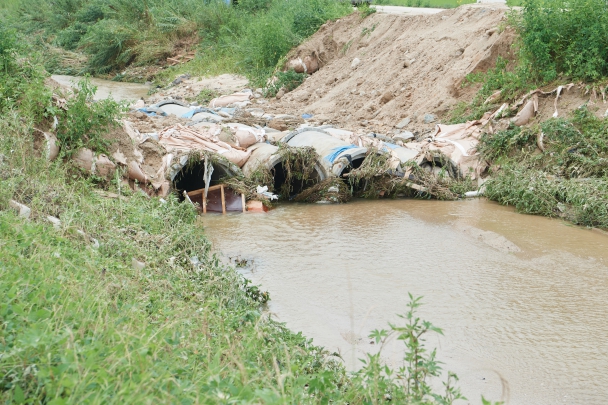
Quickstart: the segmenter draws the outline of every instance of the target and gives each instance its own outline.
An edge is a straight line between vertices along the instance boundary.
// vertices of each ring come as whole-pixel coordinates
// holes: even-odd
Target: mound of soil
[[[376,132],[391,132],[401,120],[411,118],[407,130],[428,130],[453,106],[460,101],[468,101],[475,92],[474,88],[461,89],[461,83],[468,73],[489,69],[494,65],[498,56],[509,59],[513,58],[511,47],[516,34],[509,30],[500,31],[498,27],[505,18],[508,7],[500,5],[475,4],[463,6],[431,15],[406,16],[376,13],[363,20],[356,13],[342,19],[326,24],[306,42],[292,52],[290,58],[315,57],[321,68],[306,80],[300,87],[269,105],[276,113],[313,113],[315,121],[335,124],[347,128],[365,127]]]

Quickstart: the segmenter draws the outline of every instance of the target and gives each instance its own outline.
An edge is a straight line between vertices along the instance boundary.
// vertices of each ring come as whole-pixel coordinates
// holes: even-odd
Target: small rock
[[[31,209],[28,207],[16,201],[12,200],[9,201],[9,206],[17,211],[18,215],[21,217],[25,218],[29,218],[31,214]]]
[[[199,103],[197,102],[194,102],[190,103],[190,106],[195,106],[193,107],[199,106]]]
[[[338,187],[334,186],[333,186],[329,188],[328,187],[327,192],[332,193],[338,193],[339,191]]]
[[[285,90],[286,89],[282,88],[277,92],[276,96],[277,97],[275,98],[280,100],[285,94]]]
[[[406,142],[414,138],[414,134],[411,132],[408,131],[404,131],[400,133],[393,136],[393,140],[399,140],[403,142]]]
[[[140,109],[145,107],[145,103],[144,100],[141,99],[136,102],[136,103],[132,105],[132,109]]]
[[[252,103],[249,101],[243,101],[241,102],[237,102],[233,103],[233,105],[234,107],[243,108]]]
[[[411,63],[410,61],[406,60],[405,60],[403,64],[403,67],[406,68],[410,67]]]
[[[268,122],[267,126],[271,128],[275,129],[279,131],[284,131],[288,129],[288,125],[282,120],[278,119],[273,119]]]
[[[181,83],[185,80],[191,79],[189,78],[192,77],[188,74],[184,74],[179,76],[172,82],[172,85],[177,85]]]
[[[351,64],[351,68],[355,69],[356,68],[360,65],[361,61],[359,58],[354,58]]]
[[[409,117],[406,117],[398,123],[395,127],[398,129],[402,129],[409,124],[411,120],[410,119]]]
[[[51,216],[47,216],[47,220],[52,223],[54,228],[56,229],[60,229],[61,227],[61,222],[58,218]]]
[[[384,104],[392,100],[394,96],[392,92],[388,91],[386,91],[382,96],[380,100],[381,103]]]
[[[462,48],[458,49],[454,54],[454,57],[460,57],[464,52],[464,48]]]
[[[265,112],[264,111],[263,109],[259,108],[253,108],[246,110],[253,116],[259,118],[263,116]]]
[[[145,263],[143,262],[141,262],[134,258],[132,258],[132,266],[134,270],[136,270],[140,271],[144,269],[145,265]]]
[[[436,120],[436,116],[432,114],[425,114],[423,120],[426,124],[434,122]]]

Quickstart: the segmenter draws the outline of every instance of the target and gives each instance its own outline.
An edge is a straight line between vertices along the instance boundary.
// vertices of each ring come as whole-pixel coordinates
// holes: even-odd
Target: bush
[[[80,45],[89,56],[89,68],[92,73],[107,73],[113,70],[123,68],[131,62],[135,56],[131,50],[135,43],[134,38],[135,33],[132,28],[124,25],[117,21],[104,19],[89,28],[85,37],[81,40]]]
[[[75,96],[69,99],[67,103],[67,110],[59,110],[59,124],[57,128],[57,137],[60,143],[63,155],[69,155],[82,146],[98,152],[106,152],[110,143],[103,137],[113,126],[117,126],[122,110],[121,104],[109,99],[93,102],[93,97],[97,89],[90,84],[89,80],[85,78],[79,82]]]
[[[271,84],[271,85],[266,88],[266,96],[275,96],[282,87],[288,92],[293,90],[303,83],[308,76],[307,74],[303,73],[297,73],[292,69],[284,72],[277,72],[274,76],[278,79]]]
[[[522,54],[531,67],[530,71],[537,79],[545,82],[554,80],[561,74],[576,80],[592,81],[608,75],[608,4],[603,0],[525,0],[519,26],[521,35]]]
[[[201,42],[199,59],[192,64],[191,74],[207,74],[217,66],[228,67],[231,72],[244,74],[260,86],[271,75],[277,64],[291,49],[313,33],[328,20],[341,17],[353,11],[349,2],[338,0],[241,0],[235,5],[229,5],[221,0],[198,1],[194,0],[148,0],[144,1],[114,0],[25,0],[13,20],[23,29],[32,33],[39,33],[42,27],[44,43],[53,43],[69,50],[80,50],[89,55],[88,72],[95,74],[105,74],[124,69],[127,65],[154,63],[164,59],[183,46],[182,38],[189,37],[187,43]],[[181,67],[176,67],[167,74],[167,78]]]

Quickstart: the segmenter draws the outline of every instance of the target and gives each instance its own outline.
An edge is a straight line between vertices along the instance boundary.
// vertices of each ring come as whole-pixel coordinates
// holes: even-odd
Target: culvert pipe
[[[257,143],[247,149],[252,152],[250,157],[242,168],[243,173],[247,176],[249,176],[261,167],[268,169],[273,176],[273,184],[275,192],[279,191],[287,180],[287,173],[283,165],[284,158],[278,152],[280,147],[265,143]],[[314,167],[313,177],[312,180],[316,183],[325,180],[328,176],[322,164],[318,162]],[[304,182],[292,179],[291,187],[296,194],[304,190],[308,186]]]
[[[220,184],[222,178],[234,176],[239,170],[237,166],[231,163],[204,157],[199,162],[188,162],[188,155],[183,155],[175,160],[171,166],[170,173],[170,179],[174,188],[182,198],[184,191],[188,192],[205,188],[207,178],[209,181],[209,186]],[[205,163],[207,159],[207,168],[210,173],[205,179]]]
[[[328,133],[311,130],[312,131],[295,132],[286,136],[283,141],[290,146],[297,147],[313,147],[321,157],[321,164],[327,173],[337,176],[342,176],[352,169],[357,168],[362,164],[368,152],[368,148],[364,147],[357,147],[330,135]]]

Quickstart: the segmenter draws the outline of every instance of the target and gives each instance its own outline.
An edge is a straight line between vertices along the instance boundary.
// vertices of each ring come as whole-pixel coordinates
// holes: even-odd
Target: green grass
[[[598,119],[583,106],[566,119],[550,119],[527,128],[512,127],[494,134],[485,135],[480,145],[481,153],[494,169],[487,184],[486,196],[503,204],[515,206],[520,212],[565,218],[577,224],[592,227],[608,228],[608,149],[607,145],[608,129],[605,119]],[[508,15],[507,23],[518,32],[519,37],[514,46],[515,56],[511,61],[498,58],[495,68],[468,76],[462,85],[479,84],[481,89],[470,103],[461,103],[449,113],[449,122],[462,122],[480,118],[486,111],[494,111],[504,102],[511,103],[530,90],[544,86],[548,88],[573,81],[589,83],[590,88],[605,89],[608,75],[608,37],[604,28],[606,24],[606,4],[600,1],[524,0],[522,11],[514,11]],[[486,103],[486,99],[496,91],[500,91],[495,100]],[[512,117],[517,111],[507,109],[502,116]],[[537,142],[538,134],[543,134],[543,142]]]
[[[25,0],[6,14],[13,27],[26,34],[22,37],[46,53],[53,46],[84,53],[88,56],[87,72],[99,75],[111,75],[119,73],[127,67],[162,64],[170,56],[183,51],[184,44],[198,53],[196,60],[185,67],[171,68],[162,79],[187,69],[189,73],[197,75],[211,75],[221,73],[243,73],[258,85],[266,82],[278,63],[289,51],[315,32],[324,23],[354,11],[348,2],[337,0],[242,0],[235,7],[218,0],[206,1],[184,0],[148,0],[141,2],[122,0],[68,0],[57,2],[49,0]]]
[[[0,377],[0,400],[5,403],[21,403],[25,397],[31,403],[138,403],[153,401],[159,403],[227,403],[228,399],[242,403],[291,403],[304,401],[308,394],[305,384],[320,372],[333,382],[341,379],[343,373],[303,336],[294,334],[261,313],[256,291],[231,269],[223,267],[210,251],[211,247],[201,227],[196,224],[194,209],[171,197],[165,202],[127,193],[124,201],[99,197],[90,181],[70,179],[61,167],[37,162],[3,183],[1,193],[28,203],[40,217],[34,221],[25,221],[6,211],[0,213],[0,294],[4,298],[0,304]],[[48,212],[61,216],[63,227],[57,230],[41,218]],[[76,233],[77,228],[98,240],[101,246],[95,249],[87,239]],[[132,268],[132,259],[146,263],[143,269]],[[191,264],[195,256],[202,264]],[[4,198],[0,206],[7,209]],[[36,169],[47,174],[32,173]]]
[[[592,227],[608,228],[608,124],[605,120],[597,118],[584,108],[576,110],[571,118],[550,119],[530,128],[521,128],[515,127],[491,135],[487,134],[482,139],[480,150],[484,157],[501,166],[486,184],[488,197],[506,205],[513,205],[519,212],[565,218],[577,224]],[[543,151],[537,150],[537,138],[539,133],[543,134]]]

